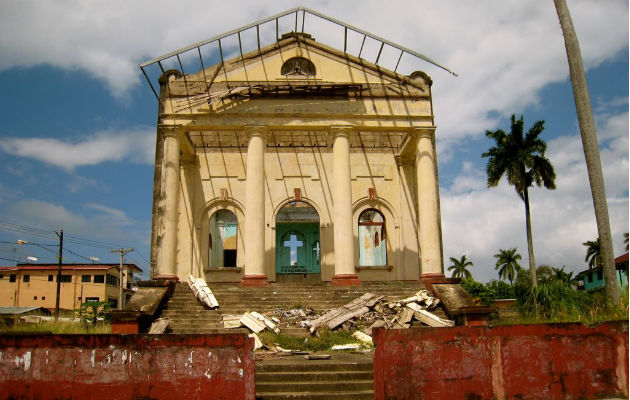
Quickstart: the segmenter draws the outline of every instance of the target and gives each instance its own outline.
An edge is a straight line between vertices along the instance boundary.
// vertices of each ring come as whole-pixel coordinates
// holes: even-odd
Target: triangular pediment
[[[297,97],[324,96],[385,97],[429,97],[431,80],[427,75],[421,72],[416,72],[409,77],[394,72],[320,43],[313,39],[307,34],[291,33],[283,36],[278,42],[255,51],[233,58],[200,71],[173,79],[169,84],[169,95],[190,97],[205,94],[211,98],[228,94],[236,98],[240,95],[255,96]],[[313,68],[308,68],[304,65],[293,64],[295,60],[310,64]],[[291,68],[287,68],[288,62]]]

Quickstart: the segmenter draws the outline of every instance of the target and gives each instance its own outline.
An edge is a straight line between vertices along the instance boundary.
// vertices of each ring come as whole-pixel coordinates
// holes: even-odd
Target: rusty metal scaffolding
[[[308,14],[320,20],[334,25],[343,28],[343,52],[378,65],[384,49],[391,48],[399,52],[393,72],[396,72],[402,59],[405,54],[429,63],[438,67],[456,76],[458,75],[446,67],[419,53],[353,26],[305,7],[297,7],[205,40],[160,56],[140,64],[140,68],[156,98],[159,100],[159,96],[156,90],[158,78],[168,69],[165,64],[175,64],[186,80],[186,72],[182,60],[185,56],[198,58],[198,64],[205,77],[205,66],[209,66],[208,59],[216,59],[217,63],[224,64],[225,60],[224,43],[231,38],[238,39],[238,52],[243,58],[243,44],[242,35],[247,31],[256,29],[256,47],[260,53],[261,47],[261,28],[275,23],[275,42],[279,41],[281,36],[280,29],[281,19],[286,26],[287,19],[291,18],[291,26],[294,32],[304,33]],[[364,47],[368,38],[376,43],[378,51],[374,60],[364,58]],[[349,34],[359,35],[361,43],[358,54],[349,53]],[[212,44],[218,46],[218,53],[212,51],[206,57],[206,63],[203,55]],[[153,74],[153,80],[150,76],[150,69],[156,69],[156,65],[159,69],[157,74]]]

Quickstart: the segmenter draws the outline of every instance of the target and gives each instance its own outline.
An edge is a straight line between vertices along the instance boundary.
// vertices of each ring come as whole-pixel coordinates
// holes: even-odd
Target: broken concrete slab
[[[450,320],[443,319],[430,312],[423,309],[418,305],[414,303],[411,303],[406,306],[407,307],[414,311],[414,317],[420,321],[432,327],[449,327],[454,326],[454,322]]]
[[[163,334],[166,330],[170,324],[170,320],[167,318],[159,318],[153,322],[150,328],[148,333],[151,334]]]
[[[201,303],[212,309],[219,307],[219,304],[216,299],[212,292],[207,285],[206,281],[202,278],[195,278],[191,275],[189,275],[188,282],[189,286],[195,295]]]
[[[242,317],[242,315],[232,315],[226,314],[222,316],[223,327],[226,329],[231,329],[238,328],[242,326],[240,320]]]
[[[266,329],[267,327],[264,322],[255,317],[249,313],[244,313],[240,319],[240,323],[245,326],[253,332],[258,333]]]

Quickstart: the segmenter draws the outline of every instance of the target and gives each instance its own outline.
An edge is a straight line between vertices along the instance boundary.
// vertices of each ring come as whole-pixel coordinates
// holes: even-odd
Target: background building
[[[43,307],[49,309],[55,309],[58,268],[58,264],[19,264],[13,267],[0,267],[0,307]],[[60,308],[68,310],[78,309],[82,303],[90,301],[109,301],[114,308],[118,305],[119,289],[119,264],[64,264],[62,267],[60,301]],[[123,294],[125,299],[131,298],[133,275],[143,271],[134,264],[124,264],[123,283]]]

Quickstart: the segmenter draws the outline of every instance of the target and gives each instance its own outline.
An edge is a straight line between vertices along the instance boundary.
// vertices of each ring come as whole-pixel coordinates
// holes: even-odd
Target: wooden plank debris
[[[219,304],[216,299],[212,292],[203,278],[195,278],[189,274],[188,283],[191,289],[200,302],[208,307],[212,309],[219,307]]]
[[[386,297],[370,293],[365,293],[364,295],[339,308],[333,309],[314,320],[308,322],[309,330],[313,332],[322,326],[326,325],[329,329],[333,329],[348,320],[359,316],[365,313],[379,301]]]

